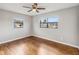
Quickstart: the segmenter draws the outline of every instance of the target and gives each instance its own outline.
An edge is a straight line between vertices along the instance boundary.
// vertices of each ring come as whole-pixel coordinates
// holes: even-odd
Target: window
[[[52,17],[42,20],[40,20],[40,28],[47,28],[58,29],[58,27],[59,17]]]
[[[48,18],[48,28],[58,29],[58,27],[59,17],[50,17],[52,18]]]

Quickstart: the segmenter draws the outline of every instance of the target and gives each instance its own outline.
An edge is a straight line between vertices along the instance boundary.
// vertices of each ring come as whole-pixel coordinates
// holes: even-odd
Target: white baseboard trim
[[[0,44],[1,44],[5,43],[10,42],[21,39],[26,37],[30,37],[30,35],[22,37],[20,37],[15,39],[9,40],[2,42],[0,42]],[[52,41],[56,42],[66,45],[76,48],[78,48],[79,50],[79,46],[77,46],[69,44],[62,42],[55,40],[49,40]],[[33,35],[33,36],[41,38],[48,40],[50,38],[38,36],[37,35]]]
[[[2,42],[0,42],[0,44],[2,44],[10,42],[17,40],[19,40],[26,37],[30,37],[30,35],[26,36],[25,36],[13,39]]]
[[[76,48],[78,48],[79,50],[79,46],[77,46],[66,43],[55,40],[49,40],[51,41],[60,43],[66,45]],[[41,38],[48,40],[49,38],[39,36],[35,35],[33,36]]]

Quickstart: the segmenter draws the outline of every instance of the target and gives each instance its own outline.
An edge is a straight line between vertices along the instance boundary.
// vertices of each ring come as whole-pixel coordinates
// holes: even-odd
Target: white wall
[[[33,32],[34,36],[36,36],[48,39],[53,41],[62,42],[62,43],[77,47],[79,47],[79,43],[78,45],[79,39],[77,37],[77,31],[78,33],[77,28],[78,24],[77,26],[77,21],[78,19],[79,20],[78,18],[77,20],[77,12],[79,10],[78,7],[71,7],[73,8],[69,8],[57,11],[44,14],[38,15],[33,18]],[[60,17],[59,22],[58,29],[52,29],[44,28],[40,28],[40,20],[45,18],[52,17],[54,16],[59,16]]]
[[[0,42],[3,43],[1,42],[11,41],[15,39],[23,38],[31,35],[31,17],[29,16],[24,15],[16,13],[3,10],[0,10]],[[14,18],[21,19],[25,19],[23,20],[24,22],[24,27],[22,28],[16,28],[18,29],[14,28],[13,23]]]
[[[16,13],[3,10],[0,10],[0,43],[8,41],[11,41],[16,39],[23,38],[29,36],[35,36],[47,39],[54,41],[60,42],[73,46],[79,47],[79,25],[78,27],[79,23],[78,24],[79,20],[79,7],[73,7],[71,8],[65,9],[57,11],[44,14],[43,14],[36,16],[33,17],[29,16]],[[59,22],[58,29],[52,29],[44,28],[40,28],[40,20],[45,18],[52,17],[54,16],[58,16],[60,17]],[[24,27],[19,29],[15,29],[13,26],[13,19],[16,18],[20,19],[18,18],[23,19],[24,19]]]
[[[77,9],[77,26],[76,24],[77,28],[77,35],[78,37],[77,44],[79,47],[79,6]]]

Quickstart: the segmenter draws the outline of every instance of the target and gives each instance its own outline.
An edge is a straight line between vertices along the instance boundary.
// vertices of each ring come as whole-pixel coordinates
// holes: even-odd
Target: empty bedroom
[[[79,23],[79,3],[0,3],[0,55],[79,55],[79,25],[78,27]]]

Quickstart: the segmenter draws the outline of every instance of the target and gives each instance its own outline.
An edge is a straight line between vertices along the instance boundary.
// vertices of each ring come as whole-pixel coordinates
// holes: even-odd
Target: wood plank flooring
[[[47,40],[40,38],[31,36],[31,37],[24,38],[19,40],[14,41],[3,44],[0,45],[0,55],[79,55],[79,50],[76,48],[65,45],[58,43]]]

